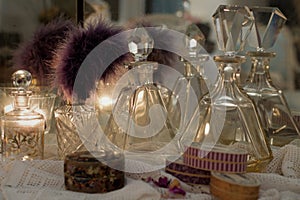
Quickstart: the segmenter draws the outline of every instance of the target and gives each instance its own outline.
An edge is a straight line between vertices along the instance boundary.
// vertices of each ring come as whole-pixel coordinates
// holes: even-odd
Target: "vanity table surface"
[[[64,190],[63,165],[63,161],[58,161],[57,158],[56,134],[50,133],[45,136],[45,160],[35,161],[28,161],[0,162],[0,175],[1,187],[0,200],[5,199],[22,199],[26,200],[37,199],[64,199],[68,198],[73,199],[165,199],[160,197],[166,194],[166,189],[153,187],[153,185],[140,180],[136,180],[136,178],[146,178],[151,176],[154,179],[165,176],[171,179],[175,178],[161,170],[145,174],[127,174],[126,179],[126,185],[123,189],[105,194],[89,194],[72,192]],[[288,145],[280,148],[276,147],[272,147],[274,158],[268,167],[268,172],[262,173],[252,173],[250,174],[261,182],[260,198],[266,197],[268,199],[275,197],[282,199],[289,197],[292,199],[300,199],[300,140],[295,140],[292,145]],[[193,187],[181,182],[181,185],[187,192],[185,199],[211,199],[209,192],[209,187],[204,185]]]

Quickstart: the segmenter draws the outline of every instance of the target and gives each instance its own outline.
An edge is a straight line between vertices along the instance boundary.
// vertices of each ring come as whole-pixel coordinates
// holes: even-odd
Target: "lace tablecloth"
[[[26,200],[40,199],[47,200],[59,199],[64,200],[70,199],[74,200],[113,199],[131,200],[138,199],[153,200],[161,198],[162,189],[153,187],[149,184],[135,178],[141,178],[142,175],[128,175],[126,179],[126,186],[122,189],[112,192],[104,194],[90,194],[67,191],[64,188],[63,161],[58,161],[47,159],[45,160],[28,161],[24,162],[20,161],[1,162],[0,167],[1,197],[4,199],[15,200],[19,199]],[[300,199],[300,141],[294,141],[294,142],[281,148],[274,150],[274,158],[267,168],[265,173],[249,173],[255,177],[261,182],[260,195],[261,200]],[[212,199],[208,186],[200,186],[196,188],[181,183],[183,188],[187,191],[186,199]],[[152,177],[165,176],[172,178],[172,176],[161,171],[151,173]],[[132,165],[139,168],[143,167],[141,163],[138,165]],[[48,152],[50,158],[54,152]],[[144,176],[150,176],[148,174]]]

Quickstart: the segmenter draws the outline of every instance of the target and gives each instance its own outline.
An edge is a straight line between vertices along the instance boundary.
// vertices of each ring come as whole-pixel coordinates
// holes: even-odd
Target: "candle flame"
[[[113,101],[110,97],[106,96],[101,96],[103,97],[100,97],[98,101],[100,109],[107,109],[113,105]]]

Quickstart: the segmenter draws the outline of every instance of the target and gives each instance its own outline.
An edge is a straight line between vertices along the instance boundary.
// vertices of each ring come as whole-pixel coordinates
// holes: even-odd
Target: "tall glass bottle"
[[[183,132],[190,121],[193,113],[198,105],[201,98],[207,93],[208,93],[209,81],[204,74],[204,64],[209,60],[209,55],[205,51],[202,46],[204,44],[205,38],[203,34],[199,28],[194,24],[187,25],[188,26],[183,39],[185,45],[186,55],[182,56],[181,60],[184,66],[183,75],[179,77],[176,81],[168,102],[168,114],[170,118],[172,125],[178,132]],[[179,110],[176,104],[179,104],[179,102],[180,97],[184,103]]]
[[[273,46],[281,29],[284,25],[286,18],[280,11],[278,8],[270,7],[253,7],[250,8],[253,13],[255,21],[255,26],[249,38],[249,45],[257,49],[255,51],[251,51],[246,54],[251,58],[252,65],[246,82],[244,86],[244,89],[247,93],[254,101],[261,119],[263,127],[265,130],[270,144],[278,146],[282,146],[299,137],[300,132],[291,114],[290,110],[283,93],[280,89],[273,84],[270,74],[270,59],[274,57],[275,53],[266,51]]]
[[[241,63],[245,61],[245,57],[235,54],[242,49],[253,23],[253,18],[248,8],[239,6],[231,6],[221,5],[214,14],[213,18],[219,46],[220,50],[224,51],[224,55],[214,57],[215,62],[218,64],[220,74],[215,87],[210,93],[202,98],[199,104],[199,110],[200,116],[198,116],[199,123],[194,141],[203,144],[221,144],[246,149],[249,155],[248,160],[248,171],[261,171],[272,158],[271,150],[266,140],[264,131],[262,127],[255,107],[251,99],[239,88],[236,74],[240,68]],[[187,131],[192,131],[195,127],[190,126]]]
[[[31,81],[31,74],[24,70],[20,70],[15,72],[12,76],[13,83],[16,88],[12,93],[13,98],[14,96],[14,109],[11,111],[5,114],[1,121],[2,152],[3,158],[5,160],[24,160],[43,159],[44,151],[44,141],[45,121],[44,116],[34,111],[29,108],[29,99],[32,93],[31,91],[27,91],[26,88],[30,85]]]

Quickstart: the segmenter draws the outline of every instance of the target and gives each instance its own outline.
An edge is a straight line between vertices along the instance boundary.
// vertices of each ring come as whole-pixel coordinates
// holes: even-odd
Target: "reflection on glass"
[[[54,94],[48,93],[45,94],[33,95],[30,98],[30,109],[43,115],[46,121],[46,125],[45,134],[49,133],[49,132],[51,128],[53,113],[56,97],[56,95]]]

